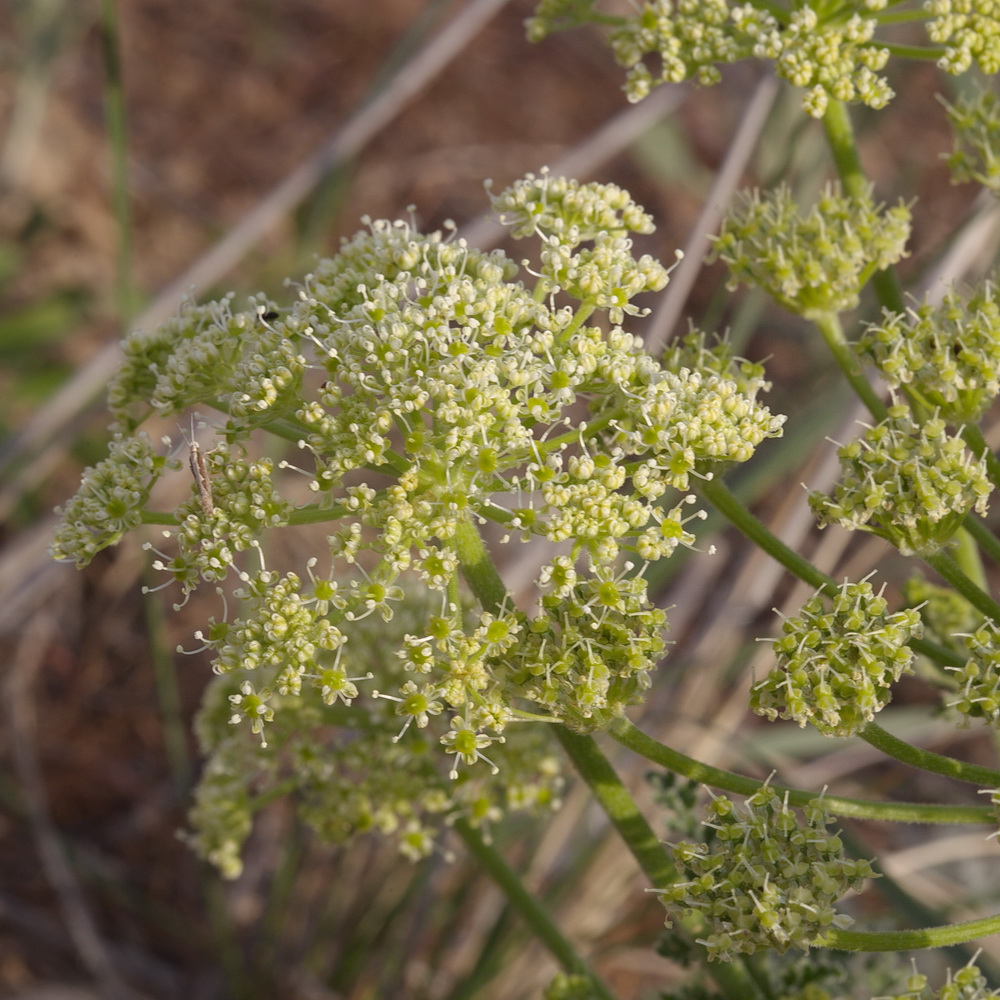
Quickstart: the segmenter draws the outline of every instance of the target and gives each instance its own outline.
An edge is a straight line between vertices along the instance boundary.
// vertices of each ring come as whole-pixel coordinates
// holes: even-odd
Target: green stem
[[[934,948],[968,942],[1000,932],[1000,914],[955,924],[903,931],[869,932],[834,930],[827,933],[823,946],[839,950],[856,951],[901,951]]]
[[[575,733],[563,726],[557,726],[554,731],[576,770],[586,783],[621,838],[652,885],[664,887],[677,880],[677,872],[666,852],[629,792],[592,737]],[[761,995],[745,964],[719,963],[710,966],[710,973],[727,995],[735,1000],[750,1000]],[[682,920],[684,930],[696,938],[702,927],[700,916]]]
[[[847,107],[842,102],[830,100],[823,118],[823,124],[836,168],[845,192],[857,198],[868,196],[869,180],[862,168]],[[893,270],[887,269],[876,273],[871,280],[880,304],[895,312],[905,312],[905,303],[900,284]]]
[[[888,756],[914,767],[985,788],[1000,788],[1000,771],[961,761],[913,746],[889,733],[874,722],[870,722],[858,733],[861,738]]]
[[[944,47],[937,47],[906,45],[888,42],[884,42],[879,44],[889,51],[891,56],[898,58],[907,58],[925,61],[937,61],[946,53]],[[902,23],[908,18],[899,17],[897,22]]]
[[[697,487],[699,493],[713,504],[717,510],[739,529],[742,533],[799,579],[833,596],[839,589],[835,580],[825,574],[771,533],[728,489],[717,474],[714,478],[702,480]]]
[[[876,420],[884,420],[888,414],[887,408],[864,376],[855,353],[846,339],[838,316],[833,312],[812,318],[834,358],[851,386]]]
[[[106,120],[111,156],[111,191],[118,236],[116,278],[117,303],[121,321],[126,323],[135,311],[135,294],[132,275],[132,227],[129,202],[127,160],[127,132],[120,41],[120,22],[118,14],[117,0],[102,0],[100,18],[100,33],[104,59]]]
[[[963,526],[977,543],[982,551],[986,553],[995,563],[1000,564],[1000,540],[993,533],[985,523],[973,514],[968,514],[963,522]]]
[[[468,520],[463,520],[459,524],[452,540],[458,557],[463,576],[484,610],[497,615],[510,606],[510,599],[506,589],[490,557],[480,534],[473,523]]]
[[[557,726],[555,733],[578,773],[583,778],[652,886],[667,886],[676,880],[677,872],[665,850],[630,794],[592,737],[575,733],[563,726]]]
[[[145,524],[154,525],[175,526],[180,523],[178,518],[175,513],[143,510],[141,516],[141,523]]]
[[[339,504],[329,506],[309,505],[289,511],[287,524],[291,526],[298,525],[323,523],[338,520],[348,515],[349,511]]]
[[[924,556],[924,561],[932,568],[955,590],[986,617],[1000,623],[1000,605],[988,594],[977,586],[958,566],[951,557],[940,551],[935,554]]]
[[[761,780],[704,764],[662,744],[641,731],[623,717],[612,722],[606,732],[619,743],[653,763],[705,785],[743,795],[752,795],[765,784]],[[937,805],[895,802],[877,802],[831,795],[824,793],[821,798],[832,814],[845,817],[901,822],[949,824],[991,824],[995,821],[992,807]],[[792,805],[802,807],[820,796],[815,792],[787,788],[771,783],[772,787]],[[949,758],[938,758],[954,766],[949,771],[938,769],[936,773],[946,773],[953,777],[964,765]],[[979,772],[992,773],[980,767]],[[898,741],[904,748],[908,745]]]
[[[458,819],[453,828],[462,839],[469,852],[500,887],[506,898],[566,971],[571,974],[585,976],[590,982],[593,994],[603,1000],[614,1000],[614,996],[600,978],[590,969],[553,921],[550,914],[525,887],[519,877],[507,864],[501,855],[483,840],[482,836],[463,819]]]

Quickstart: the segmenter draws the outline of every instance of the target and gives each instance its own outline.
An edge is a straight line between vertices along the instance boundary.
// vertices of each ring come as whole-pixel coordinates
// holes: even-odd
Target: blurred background
[[[0,518],[0,644],[0,997],[41,998],[512,998],[538,997],[555,970],[489,881],[462,858],[409,864],[374,838],[336,849],[316,843],[282,801],[260,815],[239,881],[224,884],[180,839],[198,765],[190,722],[209,674],[208,657],[175,655],[213,610],[196,600],[175,615],[170,592],[143,597],[149,562],[137,533],[81,571],[48,560],[53,514],[107,445],[102,396],[123,331],[171,316],[183,294],[273,293],[358,229],[361,217],[414,217],[425,230],[453,219],[480,246],[501,238],[484,222],[486,177],[497,189],[539,167],[625,186],[659,223],[639,248],[669,262],[681,246],[693,251],[648,319],[632,325],[654,342],[687,329],[687,316],[709,332],[729,329],[743,355],[768,362],[772,409],[793,415],[786,434],[731,483],[772,527],[825,571],[858,579],[875,566],[892,583],[907,573],[881,545],[813,529],[799,482],[819,488],[835,474],[826,435],[845,437],[856,415],[819,343],[799,321],[769,308],[756,295],[727,291],[719,268],[701,266],[704,235],[736,186],[790,179],[798,192],[815,192],[831,175],[820,126],[800,113],[798,93],[771,84],[755,65],[734,66],[716,88],[662,88],[640,106],[627,105],[619,71],[596,30],[579,30],[529,46],[522,27],[533,6],[523,0],[454,3],[401,0],[221,0],[195,6],[162,0],[94,3],[24,0],[0,7]],[[750,674],[767,669],[768,647],[754,639],[778,631],[774,606],[794,611],[807,593],[713,518],[704,527],[703,555],[673,560],[656,582],[675,642],[638,725],[693,757],[807,788],[978,803],[974,792],[907,777],[857,740],[830,742],[786,724],[767,726],[745,715]],[[551,820],[516,819],[493,830],[497,847],[553,909],[560,925],[623,999],[660,996],[688,974],[654,951],[664,912],[585,794],[570,785],[563,811]],[[949,137],[934,91],[951,86],[931,64],[909,64],[891,79],[898,96],[887,112],[856,114],[865,164],[885,200],[918,198],[913,243],[903,276],[919,283],[952,258],[958,221],[965,251],[954,277],[977,277],[993,264],[997,222],[971,189],[951,187],[941,159]],[[978,831],[886,830],[850,826],[907,892],[957,920],[996,900],[995,846]],[[993,747],[978,729],[957,733],[927,712],[928,691],[916,680],[904,684],[891,710],[895,734],[989,764]],[[608,745],[661,834],[672,836],[642,764]],[[511,589],[528,586],[543,554],[517,550],[503,572]],[[861,908],[868,927],[886,916],[878,895]],[[918,907],[911,925],[930,922]]]

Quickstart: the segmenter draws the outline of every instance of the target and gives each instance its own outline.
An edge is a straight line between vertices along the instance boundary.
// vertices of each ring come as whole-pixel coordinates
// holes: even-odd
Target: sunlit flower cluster
[[[1000,71],[1000,3],[995,0],[925,0],[924,7],[931,16],[926,28],[932,41],[945,46],[945,54],[939,62],[940,67],[953,74],[963,73],[975,62],[984,73],[991,75]]]
[[[529,39],[536,41],[557,30],[563,30],[589,20],[612,23],[610,42],[616,61],[628,70],[625,89],[631,101],[641,100],[656,84],[694,79],[705,85],[721,80],[720,66],[751,57],[773,60],[777,74],[806,91],[803,102],[809,115],[822,116],[830,99],[863,103],[876,109],[885,106],[894,94],[882,74],[890,51],[874,39],[878,12],[886,7],[888,0],[866,0],[836,4],[796,4],[787,13],[775,7],[725,0],[646,0],[633,17],[621,18],[599,15],[590,4],[574,0],[542,0],[527,25]]]
[[[720,67],[749,58],[772,60],[776,74],[804,91],[803,107],[812,117],[822,118],[832,100],[882,108],[895,96],[883,72],[891,55],[891,47],[875,36],[883,22],[894,21],[888,0],[804,0],[786,5],[735,0],[645,0],[632,15],[623,16],[618,9],[598,10],[598,0],[540,0],[526,26],[529,40],[537,42],[552,33],[592,22],[610,27],[609,43],[616,61],[627,70],[625,91],[632,102],[645,98],[657,84],[693,80],[706,85],[720,82]],[[995,0],[924,0],[923,8],[929,40],[942,48],[926,51],[941,54],[937,64],[950,74],[964,74],[974,63],[988,75],[1000,70],[1000,4]]]
[[[705,824],[714,834],[708,843],[679,842],[671,849],[682,880],[658,892],[668,910],[701,917],[706,924],[701,940],[711,959],[732,960],[735,956],[760,950],[785,951],[791,947],[805,949],[822,944],[827,930],[849,926],[851,918],[835,910],[834,904],[850,890],[859,891],[863,882],[874,875],[869,861],[847,859],[840,837],[825,830],[832,820],[820,797],[811,801],[804,809],[804,823],[779,793],[766,784],[747,800],[742,810],[724,795],[711,800]]]
[[[907,645],[909,639],[923,635],[919,612],[913,608],[890,614],[882,592],[875,593],[867,581],[853,584],[845,582],[832,600],[817,592],[803,606],[799,615],[784,621],[782,636],[773,643],[777,662],[766,678],[752,685],[751,708],[770,719],[793,719],[804,727],[808,721],[827,736],[847,736],[857,732],[891,700],[891,685],[912,668],[913,654]]]
[[[875,109],[883,108],[895,95],[884,76],[879,75],[889,60],[889,50],[873,41],[878,20],[866,15],[886,7],[886,0],[838,5],[833,14],[816,12],[818,5],[801,7],[791,13],[787,24],[779,27],[778,22],[764,23],[759,11],[749,4],[734,11],[733,18],[754,40],[753,55],[773,58],[777,75],[806,90],[803,100],[804,109],[814,117],[822,117],[831,99],[851,103],[860,103]]]
[[[747,460],[761,441],[780,434],[783,421],[758,402],[763,373],[717,348],[706,371],[660,364],[621,323],[641,311],[634,298],[663,288],[669,273],[657,260],[632,254],[631,234],[651,231],[652,219],[623,190],[612,185],[582,184],[542,173],[519,181],[493,199],[497,214],[521,236],[538,240],[533,289],[518,281],[518,266],[499,250],[485,254],[441,233],[421,234],[405,222],[374,221],[304,279],[290,307],[255,298],[245,312],[234,311],[230,297],[206,306],[187,305],[159,330],[132,334],[110,393],[116,429],[129,435],[149,413],[168,418],[193,405],[221,410],[214,442],[191,446],[191,493],[172,517],[154,511],[151,521],[171,527],[156,545],[154,566],[186,597],[203,581],[219,589],[222,614],[196,635],[217,673],[229,676],[227,720],[252,733],[265,752],[301,713],[298,700],[364,718],[388,705],[399,731],[432,741],[452,777],[497,769],[498,748],[530,714],[584,729],[597,727],[643,696],[664,649],[665,616],[649,599],[643,574],[649,564],[695,542],[690,479],[709,476],[720,463]],[[142,436],[118,438],[108,463],[89,471],[60,533],[56,554],[82,563],[144,518],[155,480],[169,466]],[[515,609],[501,592],[486,601],[469,570],[484,545],[477,529],[489,520],[505,542],[545,538],[563,548],[540,572],[536,610]],[[358,660],[359,635],[387,626],[412,594],[430,592],[435,602],[379,663]],[[304,523],[327,523],[326,545],[312,548],[304,568],[271,567],[271,534]],[[299,446],[293,462],[257,458],[252,434],[263,429]],[[227,813],[210,795],[199,815]],[[462,575],[480,598],[477,606],[462,595]],[[210,768],[214,788],[229,788],[226,774]],[[392,746],[385,771],[405,771]],[[232,866],[232,850],[217,846],[209,850]],[[296,504],[283,487],[297,477]]]
[[[945,422],[937,415],[918,425],[907,406],[898,403],[890,408],[888,417],[849,444],[838,449],[843,474],[831,495],[811,493],[809,503],[822,525],[835,523],[849,530],[861,529],[877,535],[894,544],[904,554],[934,554],[949,540],[970,510],[984,515],[992,488],[987,474],[985,459],[974,459],[960,435],[948,433]]]
[[[935,410],[949,423],[973,423],[979,420],[1000,392],[1000,303],[994,283],[986,280],[970,293],[962,296],[954,287],[948,289],[939,305],[925,303],[909,310],[904,314],[886,312],[880,324],[870,325],[855,345],[860,355],[874,363],[890,386],[903,389],[928,410]]]
[[[786,308],[809,319],[855,307],[861,291],[875,271],[886,268],[903,258],[910,231],[910,211],[902,203],[890,208],[875,203],[870,192],[859,199],[843,193],[839,184],[829,185],[808,212],[802,211],[785,185],[765,194],[755,190],[745,195],[728,214],[715,241],[714,256],[729,265],[732,288],[741,282],[760,287]]]

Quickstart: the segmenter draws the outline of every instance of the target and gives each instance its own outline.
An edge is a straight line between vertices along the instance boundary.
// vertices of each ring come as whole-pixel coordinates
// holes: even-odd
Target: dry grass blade
[[[666,342],[681,316],[689,294],[701,269],[710,244],[710,235],[716,231],[734,190],[738,185],[753,152],[757,147],[764,124],[778,92],[778,82],[773,76],[765,76],[760,81],[742,119],[700,215],[684,248],[684,258],[671,275],[671,280],[644,339],[653,354]]]
[[[142,995],[127,985],[119,973],[109,948],[101,936],[78,880],[67,861],[59,836],[52,822],[43,778],[35,750],[37,725],[32,690],[34,680],[51,640],[55,619],[46,611],[36,613],[24,629],[13,652],[4,686],[4,698],[18,777],[35,835],[38,852],[49,883],[58,897],[66,925],[81,960],[99,985],[101,995],[111,1000],[140,1000]]]
[[[463,53],[470,41],[509,0],[474,0],[428,45],[403,66],[385,88],[329,137],[312,156],[303,162],[203,256],[169,286],[134,320],[137,327],[154,326],[170,315],[184,295],[196,295],[229,272],[280,218],[296,207],[335,166],[356,155],[422,89],[455,58]],[[27,454],[40,451],[45,444],[71,424],[102,390],[121,359],[118,342],[108,345],[78,371],[44,407],[36,413],[0,456],[0,476]],[[16,493],[39,479],[30,466],[19,473],[18,482],[7,489]],[[0,509],[8,509],[13,497],[8,493],[0,496]]]

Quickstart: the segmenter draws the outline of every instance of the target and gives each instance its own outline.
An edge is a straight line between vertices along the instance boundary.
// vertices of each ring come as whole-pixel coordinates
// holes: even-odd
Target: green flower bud
[[[905,404],[891,406],[888,417],[855,441],[838,449],[843,474],[831,497],[818,493],[811,494],[808,502],[822,525],[836,523],[849,530],[862,529],[891,541],[904,555],[935,553],[950,539],[970,510],[985,514],[992,488],[986,472],[985,459],[975,460],[959,436],[946,433],[944,422],[936,416],[918,426]]]
[[[963,650],[969,658],[962,668],[945,667],[952,673],[957,684],[957,692],[948,696],[944,704],[962,714],[966,727],[974,717],[980,719],[995,728],[1000,728],[1000,630],[994,622],[987,618],[975,631],[957,636],[962,640]]]
[[[118,542],[130,530],[142,523],[144,510],[153,487],[169,464],[167,458],[156,453],[148,435],[142,432],[134,437],[116,436],[109,445],[109,456],[95,466],[84,469],[78,493],[57,513],[62,516],[51,550],[54,559],[73,560],[80,569],[87,565],[99,551]]]
[[[711,256],[729,265],[731,288],[743,283],[760,287],[784,307],[809,319],[856,307],[861,290],[875,271],[883,269],[903,258],[910,231],[910,211],[901,203],[890,210],[874,202],[870,190],[860,199],[842,193],[838,183],[827,187],[816,204],[803,215],[786,186],[762,195],[757,189],[745,195],[724,221]]]
[[[948,423],[973,423],[978,421],[1000,392],[1000,305],[993,282],[985,281],[968,295],[962,295],[950,287],[939,305],[923,304],[902,314],[885,311],[881,324],[870,324],[855,346],[859,354],[874,363],[890,386],[903,389],[930,410],[936,410]]]
[[[784,621],[781,638],[775,641],[776,665],[765,679],[752,685],[751,708],[758,714],[774,719],[793,719],[803,726],[810,721],[823,735],[846,736],[857,732],[879,712],[891,699],[891,684],[912,670],[913,654],[906,645],[911,638],[923,635],[919,613],[913,608],[889,615],[881,590],[877,595],[867,581],[855,584],[844,583],[832,603],[819,591],[806,602],[798,616]]]
[[[712,819],[705,823],[717,833],[713,844],[680,843],[673,846],[674,859],[681,872],[681,881],[657,892],[667,909],[701,916],[707,927],[702,939],[710,958],[731,961],[735,956],[765,949],[782,953],[791,947],[807,950],[812,946],[822,946],[828,929],[848,927],[852,919],[835,911],[834,903],[849,890],[859,891],[864,880],[875,875],[868,861],[846,859],[840,838],[827,836],[825,829],[831,820],[820,799],[811,801],[804,826],[796,814],[768,785],[746,800],[744,808],[711,809]]]

